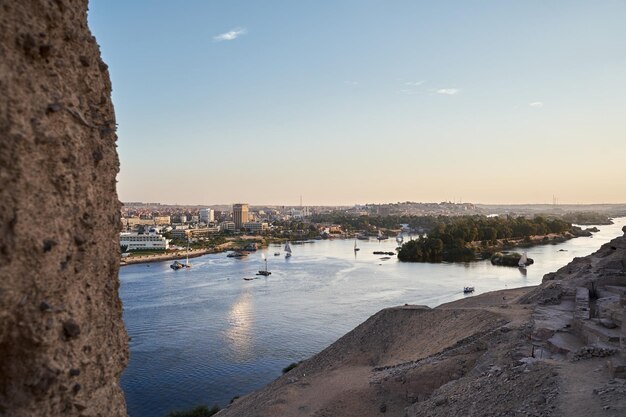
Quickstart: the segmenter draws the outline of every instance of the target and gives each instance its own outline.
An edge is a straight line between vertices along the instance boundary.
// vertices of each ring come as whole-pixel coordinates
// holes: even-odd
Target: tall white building
[[[200,221],[206,223],[215,221],[214,220],[214,210],[210,208],[204,208],[199,211]]]

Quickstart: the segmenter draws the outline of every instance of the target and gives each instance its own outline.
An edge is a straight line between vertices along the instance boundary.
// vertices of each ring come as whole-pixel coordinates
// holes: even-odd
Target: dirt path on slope
[[[559,382],[559,415],[567,417],[583,417],[626,416],[626,396],[617,392],[617,396],[610,396],[598,395],[616,384],[605,383],[609,379],[606,364],[606,357],[575,362],[558,362]],[[616,388],[623,385],[617,383]]]

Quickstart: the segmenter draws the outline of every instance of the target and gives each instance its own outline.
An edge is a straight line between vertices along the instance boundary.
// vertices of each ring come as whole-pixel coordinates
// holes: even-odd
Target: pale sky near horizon
[[[626,1],[443,1],[431,2],[380,0],[322,1],[145,1],[91,0],[88,20],[111,72],[118,129],[118,148],[121,164],[118,186],[120,200],[209,205],[246,201],[252,204],[298,204],[301,194],[305,204],[349,204],[373,202],[461,200],[478,203],[551,203],[555,194],[561,203],[626,203]]]

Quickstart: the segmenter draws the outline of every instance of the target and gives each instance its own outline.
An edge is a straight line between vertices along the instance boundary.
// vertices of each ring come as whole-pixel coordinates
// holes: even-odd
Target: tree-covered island
[[[589,236],[589,232],[557,218],[546,218],[539,216],[532,218],[501,216],[497,217],[475,216],[454,217],[442,218],[427,234],[403,244],[398,253],[398,260],[408,262],[466,262],[489,258],[495,252],[514,246],[530,246],[535,244],[556,243],[578,236]]]

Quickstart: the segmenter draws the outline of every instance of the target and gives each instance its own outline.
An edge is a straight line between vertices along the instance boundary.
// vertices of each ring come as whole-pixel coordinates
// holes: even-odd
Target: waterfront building
[[[207,223],[207,224],[214,221],[215,219],[215,214],[213,209],[209,208],[202,208],[204,209],[200,209],[199,214],[200,221]]]
[[[266,222],[246,222],[243,227],[244,227],[246,231],[256,233],[264,231],[269,230],[269,224]]]
[[[235,225],[236,230],[240,230],[244,225],[244,224],[249,222],[248,216],[249,212],[249,208],[247,203],[239,203],[237,204],[233,204],[233,221]]]
[[[169,240],[162,236],[156,233],[142,234],[125,232],[120,234],[120,246],[126,246],[128,251],[139,250],[167,250],[169,247]]]

